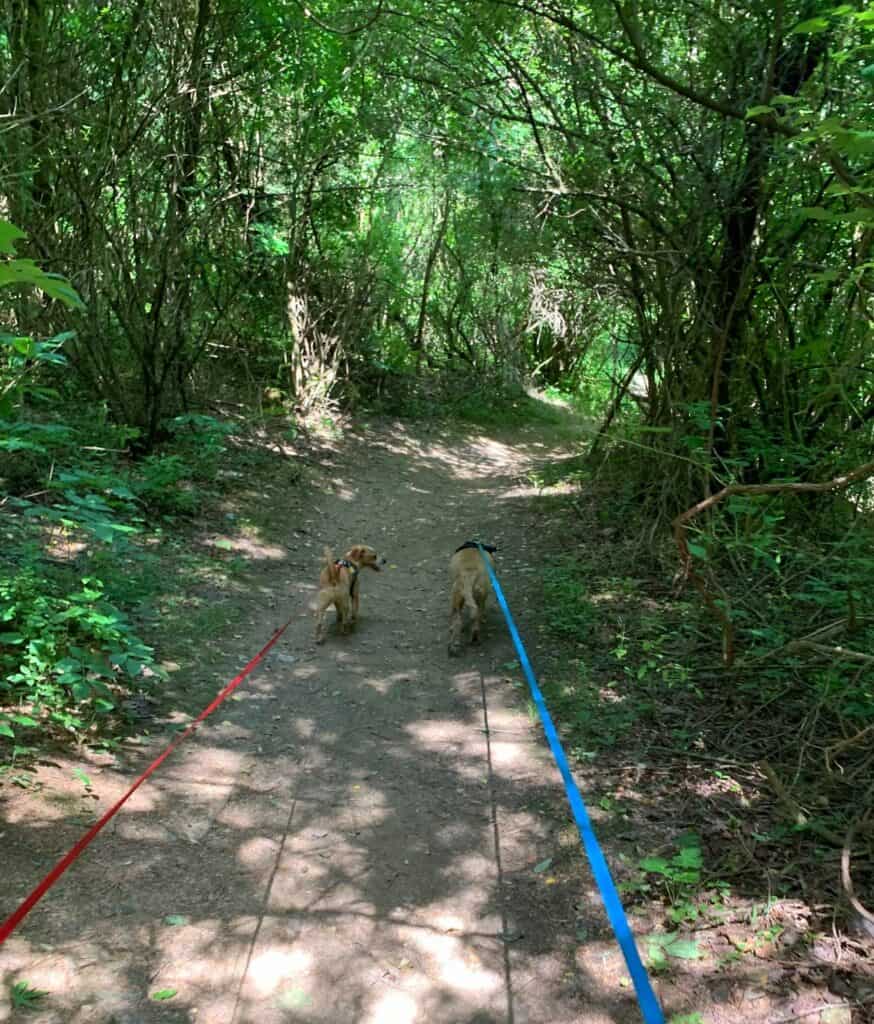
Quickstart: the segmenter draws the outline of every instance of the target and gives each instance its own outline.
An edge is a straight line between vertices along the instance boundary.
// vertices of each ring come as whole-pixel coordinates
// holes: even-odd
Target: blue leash
[[[596,837],[583,799],[571,773],[564,751],[532,669],[524,646],[493,568],[478,540],[476,545],[486,566],[497,598],[503,613],[541,718],[547,740],[564,782],[565,790],[608,917],[623,954],[634,985],[645,1024],[665,1024],[665,1018],[651,986],[648,975],[640,957],[607,863]]]

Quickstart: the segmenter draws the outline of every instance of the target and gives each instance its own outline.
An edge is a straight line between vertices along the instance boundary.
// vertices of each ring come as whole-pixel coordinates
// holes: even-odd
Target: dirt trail
[[[524,467],[550,454],[532,433],[511,446],[479,436],[452,437],[394,426],[344,437],[330,473],[331,490],[307,503],[300,544],[265,559],[261,592],[252,595],[251,626],[232,641],[238,667],[277,624],[313,601],[316,560],[322,544],[371,543],[387,556],[390,568],[362,579],[362,617],[356,634],[313,647],[311,617],[303,611],[249,683],[167,762],[33,913],[0,954],[0,1020],[25,1018],[39,1024],[198,1022],[202,1024],[499,1024],[621,1024],[640,1020],[622,965],[587,874],[568,882],[542,865],[560,846],[561,783],[507,668],[515,656],[496,607],[490,607],[484,644],[451,661],[446,655],[446,563],[453,548],[474,535],[498,544],[498,570],[524,633],[526,618],[524,595],[541,539],[530,531],[529,493],[522,481]],[[47,820],[45,803],[26,812],[9,803],[5,813],[3,913],[84,829],[65,806]],[[141,762],[130,757],[124,768],[108,767],[95,781],[98,811],[115,799]],[[34,1013],[9,1010],[8,986],[19,977],[51,994]],[[150,998],[161,990],[177,990],[167,1002]]]

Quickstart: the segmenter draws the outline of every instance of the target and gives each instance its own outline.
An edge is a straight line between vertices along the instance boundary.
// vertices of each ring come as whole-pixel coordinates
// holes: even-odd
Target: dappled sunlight
[[[263,836],[256,836],[241,843],[237,852],[237,859],[239,863],[248,868],[261,868],[272,865],[278,851],[278,843],[276,839]]]
[[[486,966],[468,940],[463,937],[431,931],[420,931],[410,934],[410,940],[428,959],[429,974],[434,973],[451,991],[474,994],[481,998],[500,993],[504,980],[500,972]]]
[[[433,842],[448,850],[463,848],[469,844],[472,838],[477,837],[477,830],[466,823],[458,822],[451,822],[436,827],[432,834]]]
[[[290,730],[295,737],[303,741],[311,739],[317,733],[317,723],[311,718],[304,718],[298,717],[292,721],[285,723],[285,728]]]
[[[361,1024],[416,1024],[420,1019],[418,1001],[411,995],[401,991],[390,991],[376,998],[373,1006],[369,1008],[366,1017],[362,1018]]]
[[[230,749],[224,744],[219,747],[198,746],[187,749],[185,757],[185,775],[194,780],[202,779],[213,784],[220,783],[222,779],[234,780],[240,772],[245,752]]]
[[[309,680],[321,677],[321,672],[320,667],[312,663],[304,663],[293,670],[292,675],[295,679]]]
[[[224,536],[212,538],[204,542],[207,547],[224,552],[233,552],[254,561],[277,561],[284,560],[287,556],[287,551],[283,548],[276,545],[262,543],[245,533],[228,536]]]
[[[397,685],[414,685],[420,682],[420,674],[414,670],[409,672],[377,676],[370,676],[363,679],[364,684],[384,696],[389,695]]]
[[[271,995],[285,982],[296,979],[308,973],[313,962],[312,956],[298,948],[289,947],[284,949],[268,949],[258,954],[249,964],[247,979],[257,996],[262,998]]]
[[[435,751],[447,748],[461,749],[476,741],[471,736],[469,727],[463,723],[450,719],[433,719],[428,721],[410,723],[406,727],[406,732],[422,747]],[[481,752],[481,740],[477,745],[479,749],[477,753]]]
[[[76,885],[59,888],[30,926],[63,954],[85,939],[108,966],[101,975],[81,971],[52,989],[69,1022],[92,1000],[101,1007],[94,1021],[107,1024],[99,986],[119,992],[120,1019],[148,1020],[160,1013],[205,1024],[502,1024],[527,1020],[601,1021],[601,1006],[616,1001],[616,983],[592,984],[594,1003],[582,1009],[562,987],[572,948],[572,900],[589,913],[589,898],[567,881],[561,894],[532,868],[555,853],[559,840],[540,810],[556,791],[535,730],[512,706],[517,697],[498,668],[513,656],[492,605],[485,642],[456,661],[446,659],[445,564],[453,548],[470,536],[506,532],[508,490],[525,501],[530,489],[518,490],[519,451],[478,431],[448,443],[401,426],[367,450],[373,464],[390,459],[391,474],[361,482],[346,466],[334,473],[297,552],[257,536],[247,552],[232,533],[226,554],[259,562],[265,577],[221,583],[223,597],[246,594],[246,614],[217,632],[230,670],[221,680],[212,662],[204,676],[220,685],[250,656],[251,640],[293,610],[301,612],[258,670],[130,802],[76,868]],[[389,561],[398,567],[365,583],[359,629],[315,647],[306,604],[317,591],[317,551],[382,532],[391,534]],[[161,741],[132,748],[98,781],[101,809]],[[57,808],[58,846],[78,836],[77,803]],[[199,688],[187,703],[199,704],[205,683],[185,667],[173,675],[177,694],[195,679]],[[68,909],[87,893],[88,915],[70,919]],[[176,988],[172,1004],[152,1004],[152,992]],[[162,709],[161,730],[186,718]],[[25,814],[17,826],[30,835],[39,829]],[[30,963],[31,947],[15,969]]]
[[[237,800],[228,803],[222,808],[216,820],[223,827],[243,832],[251,830],[257,827],[259,823],[257,810],[247,806],[245,802]]]
[[[494,769],[511,768],[525,763],[525,753],[516,741],[501,741],[493,738],[491,744],[491,756]]]

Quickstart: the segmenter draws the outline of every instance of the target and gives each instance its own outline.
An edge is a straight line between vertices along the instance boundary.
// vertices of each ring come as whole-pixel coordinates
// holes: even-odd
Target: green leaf
[[[702,854],[700,848],[696,847],[688,847],[681,850],[679,854],[673,859],[674,863],[684,867],[691,867],[700,868],[702,865]]]
[[[14,337],[9,340],[14,350],[28,358],[35,350],[35,343],[32,338],[23,336],[19,337]]]
[[[18,259],[0,263],[0,287],[9,285],[14,286],[28,285],[38,287],[48,295],[61,301],[66,305],[72,308],[84,309],[84,303],[67,281],[59,275],[46,273],[31,260]]]
[[[14,254],[16,241],[27,238],[26,234],[14,225],[5,220],[0,219],[0,253]]]
[[[829,27],[829,23],[827,19],[823,17],[817,17],[800,22],[790,30],[790,34],[818,34],[827,31]]]
[[[42,991],[30,986],[26,980],[12,984],[10,991],[12,1007],[29,1009],[34,1008],[36,1004],[48,994],[46,991]]]
[[[89,699],[91,695],[91,687],[87,682],[80,680],[72,684],[71,689],[72,694],[76,701],[84,701]]]
[[[8,722],[8,720],[0,720],[0,735],[13,739],[15,738],[14,732]]]
[[[543,860],[534,866],[533,871],[536,873],[542,873],[548,869],[552,864],[552,858],[548,858]]]
[[[169,1000],[175,997],[177,993],[176,989],[168,988],[157,991],[150,996],[155,1001],[164,1001]]]
[[[664,948],[668,955],[680,959],[698,959],[701,955],[697,940],[691,939],[679,939]]]
[[[689,550],[692,555],[703,560],[707,560],[708,556],[706,548],[693,542],[689,542],[688,545]]]
[[[660,857],[651,857],[643,859],[640,863],[640,868],[646,872],[659,873],[664,874],[668,868],[668,861]]]
[[[696,959],[701,956],[697,940],[680,938],[680,932],[651,934],[648,938],[650,955],[652,956],[656,950],[679,959]]]
[[[311,998],[304,990],[297,987],[292,987],[281,992],[277,998],[277,1002],[280,1007],[288,1009],[299,1009],[308,1005],[312,1002]]]
[[[175,914],[165,916],[164,921],[166,925],[175,927],[187,925],[189,922],[188,916]]]
[[[776,110],[774,107],[769,105],[756,105],[747,109],[745,116],[748,119],[756,117],[763,114],[772,113]]]
[[[821,207],[803,207],[798,211],[804,218],[808,219],[824,221],[833,221],[837,218],[833,213]]]

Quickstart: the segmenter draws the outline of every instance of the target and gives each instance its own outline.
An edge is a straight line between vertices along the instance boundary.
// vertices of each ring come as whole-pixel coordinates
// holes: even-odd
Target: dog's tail
[[[334,557],[333,550],[326,545],[323,549],[323,556],[322,563],[332,584],[336,584],[339,580],[340,573]]]

